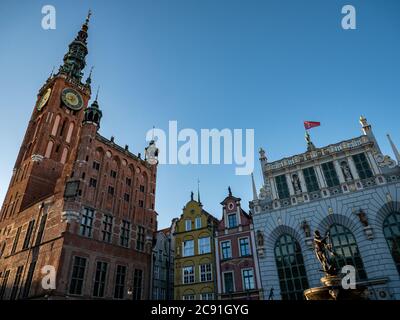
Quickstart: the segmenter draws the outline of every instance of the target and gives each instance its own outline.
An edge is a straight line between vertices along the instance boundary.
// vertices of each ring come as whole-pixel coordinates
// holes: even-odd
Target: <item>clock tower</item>
[[[54,193],[57,189],[57,183],[61,177],[68,175],[67,171],[71,170],[79,141],[81,126],[91,92],[91,81],[90,74],[85,83],[82,83],[83,70],[86,64],[85,59],[88,53],[87,42],[90,11],[76,38],[70,43],[68,52],[64,56],[63,63],[56,74],[52,74],[38,92],[37,100],[13,170],[13,174],[1,213],[1,220],[6,219]],[[60,186],[64,184],[60,182]]]

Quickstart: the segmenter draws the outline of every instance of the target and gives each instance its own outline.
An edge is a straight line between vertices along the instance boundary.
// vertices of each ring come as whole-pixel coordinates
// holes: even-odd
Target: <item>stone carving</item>
[[[302,223],[302,228],[305,234],[306,238],[312,237],[311,236],[311,230],[309,225],[307,221],[305,219]]]
[[[348,163],[346,161],[342,161],[340,164],[341,169],[343,174],[346,181],[350,181],[353,180],[353,176],[350,170]]]
[[[364,227],[368,227],[369,225],[368,219],[365,212],[361,209],[360,210],[358,213],[355,214],[359,217],[360,222],[362,223]]]
[[[295,193],[295,194],[299,194],[303,192],[302,191],[300,180],[297,174],[293,174],[292,177],[292,183]]]
[[[264,236],[262,232],[263,231],[258,230],[257,233],[257,246],[261,248],[264,247]]]
[[[377,153],[374,157],[379,167],[387,167],[391,169],[395,167],[396,167],[396,163],[390,156]]]

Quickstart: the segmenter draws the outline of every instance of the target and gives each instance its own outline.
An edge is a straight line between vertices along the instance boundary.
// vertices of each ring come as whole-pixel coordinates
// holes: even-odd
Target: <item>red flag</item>
[[[306,130],[311,129],[311,128],[320,126],[320,122],[310,121],[304,121],[304,126]]]

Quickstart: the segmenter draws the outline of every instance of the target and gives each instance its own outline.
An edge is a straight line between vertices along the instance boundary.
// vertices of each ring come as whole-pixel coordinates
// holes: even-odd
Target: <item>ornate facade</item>
[[[243,210],[241,206],[241,199],[233,196],[229,187],[229,195],[220,203],[223,207],[223,212],[222,219],[219,221],[215,241],[218,299],[225,300],[242,299],[261,299],[263,295],[257,256],[254,230],[252,217]]]
[[[268,161],[264,150],[260,149],[260,159],[264,183],[259,193],[254,192],[254,198],[250,205],[257,237],[257,246],[263,287],[266,293],[271,292],[274,299],[303,299],[303,290],[312,287],[318,287],[322,273],[318,262],[313,251],[313,234],[317,229],[323,235],[329,233],[337,260],[338,267],[353,265],[356,269],[357,282],[368,285],[371,299],[400,299],[400,282],[399,278],[400,266],[400,155],[389,136],[396,160],[382,154],[371,127],[365,118],[360,117],[363,135],[352,139],[320,148],[314,146],[309,136],[307,138],[308,152],[272,162]]]
[[[89,105],[91,94],[91,76],[82,84],[83,69],[86,63],[89,16],[72,43],[58,72],[50,77],[39,91],[38,96],[14,169],[11,181],[0,214],[0,299],[39,298],[47,297],[65,299],[105,298],[112,299],[149,299],[151,261],[153,234],[157,229],[156,213],[154,209],[157,167],[130,152],[128,146],[120,147],[114,142],[114,138],[106,139],[98,133],[102,116],[97,98]],[[44,266],[55,268],[55,286],[48,288],[42,284]]]
[[[215,259],[214,236],[218,221],[216,218],[204,210],[200,200],[194,201],[192,192],[192,198],[183,209],[183,212],[176,224],[175,237],[175,273],[174,290],[175,300],[212,300],[216,298],[216,280]]]

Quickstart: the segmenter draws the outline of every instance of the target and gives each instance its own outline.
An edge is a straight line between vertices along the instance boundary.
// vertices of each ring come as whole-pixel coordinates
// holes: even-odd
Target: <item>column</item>
[[[319,180],[320,188],[327,188],[327,184],[325,180],[325,178],[323,174],[322,169],[320,165],[316,165],[314,168],[318,179]]]
[[[286,180],[288,187],[290,195],[290,196],[294,196],[295,194],[291,178],[291,175],[289,174],[285,174]]]
[[[377,165],[376,161],[371,153],[372,152],[368,152],[370,151],[366,152],[366,155],[369,161],[371,168],[372,171],[374,176],[381,174],[381,172],[378,166]]]
[[[278,199],[277,190],[276,191],[276,186],[274,178],[269,178],[269,180],[271,188],[272,196],[272,200]]]
[[[302,170],[300,170],[297,172],[299,177],[302,190],[303,193],[307,192],[307,187],[306,185],[304,176]]]
[[[358,172],[355,166],[355,164],[352,157],[350,156],[346,157],[346,158],[348,162],[349,167],[354,179],[355,180],[359,180],[360,178],[358,174]]]
[[[346,182],[341,168],[338,160],[334,160],[333,163],[336,170],[336,174],[337,173],[340,184],[342,184]]]

